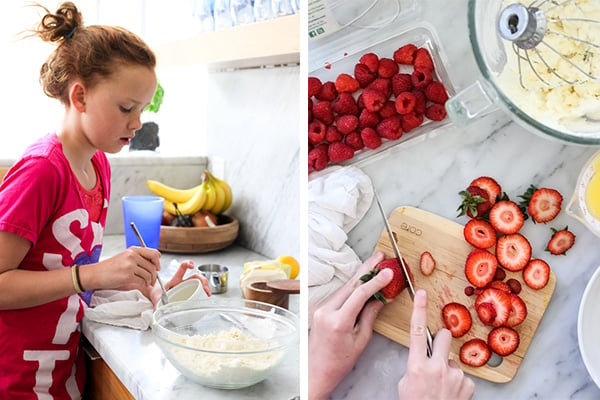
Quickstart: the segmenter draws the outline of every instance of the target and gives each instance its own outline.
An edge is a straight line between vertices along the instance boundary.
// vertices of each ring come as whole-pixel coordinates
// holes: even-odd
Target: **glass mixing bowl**
[[[527,7],[507,10],[508,6],[516,1],[499,0],[489,1],[468,0],[468,21],[469,35],[476,62],[484,78],[461,91],[446,103],[446,108],[453,121],[459,125],[486,114],[500,107],[510,115],[512,119],[529,130],[548,138],[553,138],[564,142],[585,145],[600,145],[600,81],[592,78],[600,76],[600,49],[582,41],[586,39],[597,44],[600,37],[600,23],[583,21],[582,17],[600,21],[600,8],[597,1],[579,1],[590,4],[583,10],[571,0],[559,3],[569,8],[564,10],[555,7],[556,2],[534,2],[541,11],[541,20],[535,20],[534,16],[522,12]],[[578,37],[573,39],[558,35],[554,32],[577,23],[580,30],[570,35]],[[521,41],[522,48],[513,41],[519,34],[530,35],[530,43]],[[582,14],[569,21],[556,21],[560,18],[565,18],[567,11]],[[576,71],[578,66],[593,77]],[[558,51],[549,50],[548,43]],[[570,59],[572,64],[565,60],[561,55]],[[520,50],[518,56],[514,49]]]

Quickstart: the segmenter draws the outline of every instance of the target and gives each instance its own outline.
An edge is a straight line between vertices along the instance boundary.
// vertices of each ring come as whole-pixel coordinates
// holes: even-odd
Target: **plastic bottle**
[[[230,0],[230,4],[231,12],[233,19],[233,25],[242,25],[252,23],[255,21],[253,10],[252,1],[250,0]]]
[[[197,0],[196,3],[194,15],[199,19],[202,32],[209,32],[215,30],[215,23],[213,15],[214,0]]]
[[[263,21],[268,20],[273,18],[273,14],[271,4],[271,0],[254,0],[254,16],[256,21]]]
[[[230,0],[215,0],[214,5],[214,15],[215,31],[216,31],[233,27],[233,21],[230,6]]]
[[[274,16],[274,17],[278,17],[288,15],[294,14],[294,11],[290,0],[272,0],[272,9]]]

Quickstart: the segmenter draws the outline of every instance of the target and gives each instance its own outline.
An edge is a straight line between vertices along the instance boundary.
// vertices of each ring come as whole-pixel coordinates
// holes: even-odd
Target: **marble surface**
[[[82,327],[83,333],[108,365],[127,388],[136,400],[167,400],[176,399],[180,400],[213,399],[291,399],[300,394],[299,371],[299,345],[293,346],[276,372],[265,380],[249,388],[234,390],[221,390],[208,388],[195,383],[186,378],[177,371],[164,356],[154,340],[151,330],[142,331],[106,325],[84,320]],[[205,263],[220,263],[230,267],[228,292],[213,296],[242,297],[238,284],[244,262],[265,259],[261,255],[238,246],[233,246],[218,252],[194,255],[162,254],[161,263],[163,269],[159,274],[166,280],[174,273],[168,267],[173,258],[180,261],[191,259],[198,265]],[[120,235],[110,235],[105,237],[102,258],[117,253],[125,248],[124,237]],[[299,297],[294,295],[290,299],[290,311],[300,315]]]
[[[556,188],[564,195],[564,205],[569,200],[581,168],[598,148],[568,145],[548,140],[531,133],[513,122],[503,112],[496,112],[466,127],[453,126],[441,129],[426,141],[410,142],[377,158],[357,165],[370,176],[388,212],[400,205],[415,206],[463,223],[467,221],[456,218],[456,209],[459,203],[458,193],[474,178],[481,175],[494,176],[506,192],[514,197],[524,192],[530,184]],[[582,295],[588,281],[600,263],[600,239],[563,211],[556,220],[546,226],[527,223],[522,231],[531,241],[534,254],[549,261],[557,279],[556,289],[520,368],[512,382],[498,384],[475,378],[475,399],[507,398],[512,399],[599,399],[600,391],[589,376],[579,351],[577,336],[577,315]],[[405,371],[408,349],[378,334],[374,336],[355,367],[333,394],[332,399],[397,398],[396,384]],[[440,13],[441,0],[423,1],[424,19],[434,25],[442,41],[448,61],[448,72],[456,88],[461,89],[479,77],[468,39],[466,16],[466,0],[454,1]],[[373,204],[363,219],[349,234],[348,243],[363,260],[371,254],[382,229],[381,217]],[[549,226],[561,228],[568,225],[576,236],[576,243],[566,256],[552,256],[543,250],[550,234]]]

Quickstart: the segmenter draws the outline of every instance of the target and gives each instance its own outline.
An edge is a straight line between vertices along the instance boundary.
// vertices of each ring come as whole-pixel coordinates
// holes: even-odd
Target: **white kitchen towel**
[[[358,224],[371,205],[373,198],[373,188],[370,178],[358,168],[353,166],[334,166],[322,171],[311,174],[308,184],[308,231],[309,235],[308,254],[309,270],[308,279],[309,325],[313,308],[319,303],[344,284],[355,272],[362,262],[351,247],[346,244],[348,232]]]
[[[93,293],[90,305],[85,312],[85,318],[92,321],[111,325],[127,327],[140,330],[147,330],[151,325],[154,308],[152,302],[147,298],[138,290],[120,291],[122,290],[98,290]]]

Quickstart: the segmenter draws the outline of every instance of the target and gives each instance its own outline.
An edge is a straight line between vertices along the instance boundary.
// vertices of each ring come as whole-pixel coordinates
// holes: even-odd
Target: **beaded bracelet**
[[[74,265],[73,265],[71,269],[73,285],[77,293],[83,293],[84,291],[81,285],[79,277],[78,265],[76,264]]]

